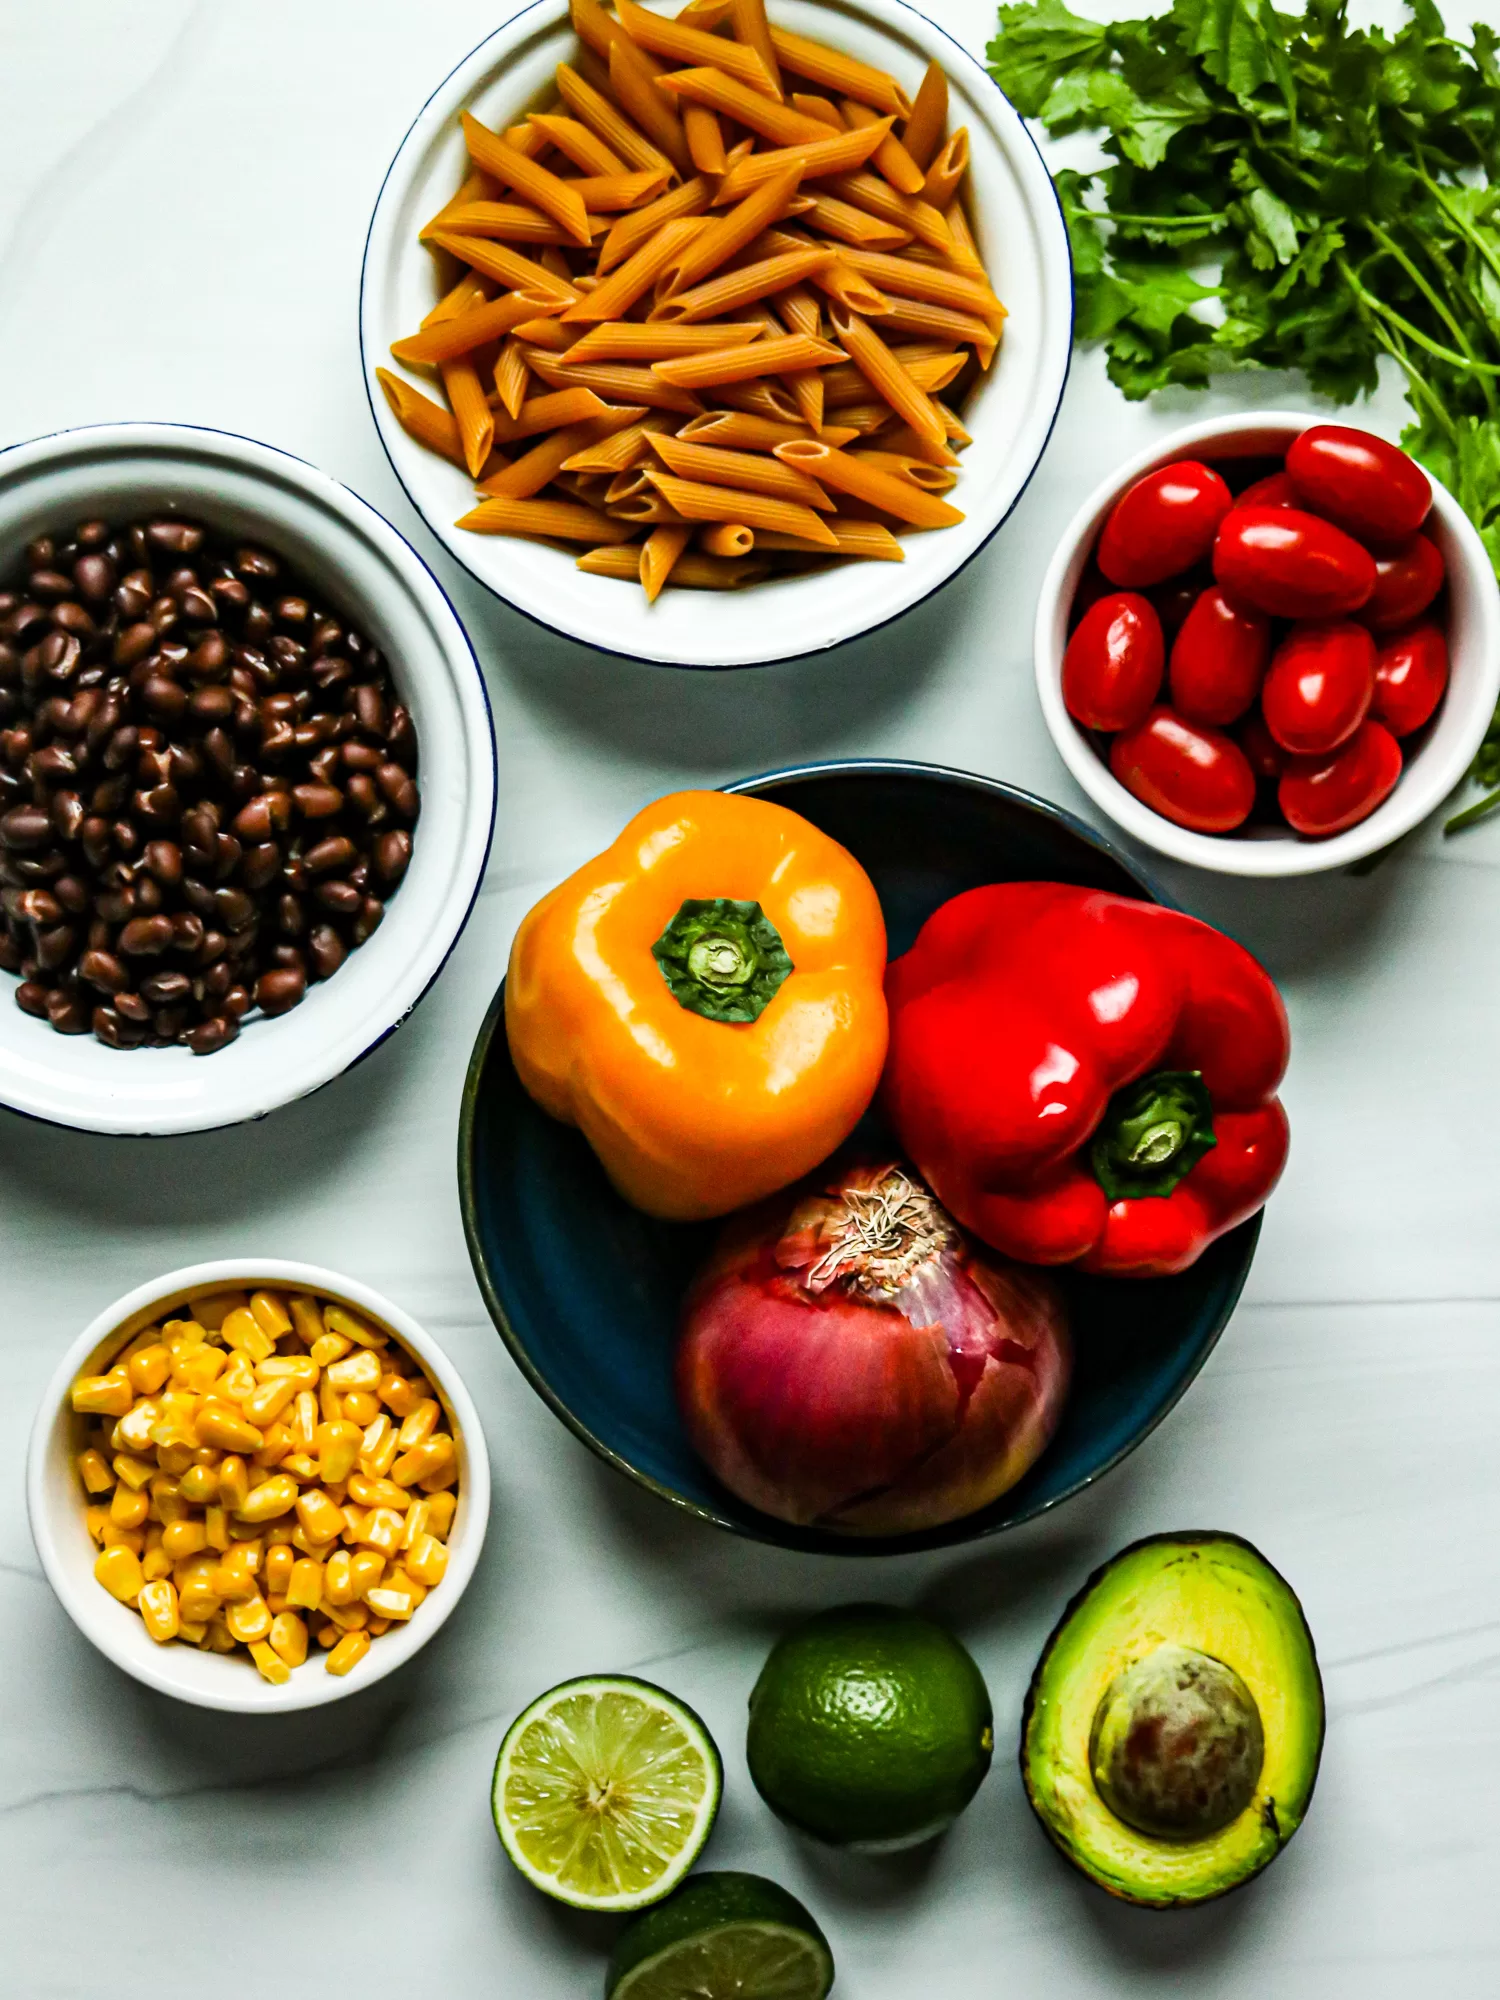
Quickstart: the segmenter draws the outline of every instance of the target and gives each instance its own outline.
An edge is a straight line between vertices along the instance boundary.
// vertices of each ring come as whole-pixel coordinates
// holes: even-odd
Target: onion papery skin
[[[794,1189],[730,1222],[686,1300],[676,1370],[679,1403],[692,1444],[724,1485],[740,1499],[777,1519],[857,1535],[896,1535],[934,1528],[983,1508],[1014,1485],[1038,1458],[1056,1430],[1070,1379],[1071,1353],[1063,1295],[1051,1276],[982,1248],[961,1231],[910,1170],[886,1164],[850,1167],[813,1194]],[[912,1197],[904,1211],[917,1220],[895,1262],[861,1268],[857,1252],[830,1277],[854,1202],[890,1193],[896,1173]]]

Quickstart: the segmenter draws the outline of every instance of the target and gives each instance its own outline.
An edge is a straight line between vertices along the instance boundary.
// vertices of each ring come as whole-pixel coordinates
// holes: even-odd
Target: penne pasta
[[[850,98],[905,119],[913,108],[892,76],[826,45],[772,26],[769,31],[772,45],[781,66],[820,85],[842,97]]]
[[[817,282],[821,271],[836,262],[832,253],[813,247],[799,248],[714,277],[702,285],[674,297],[653,308],[652,318],[678,323],[688,323],[715,318],[773,294],[806,277]]]
[[[960,199],[955,199],[945,211],[944,218],[950,234],[951,249],[949,253],[951,260],[958,268],[975,277],[990,290],[989,279],[975,242],[966,213]]]
[[[725,558],[742,558],[749,555],[755,546],[755,535],[752,529],[741,523],[714,523],[698,530],[698,547],[707,555]]]
[[[620,500],[606,509],[614,518],[639,525],[683,524],[683,517],[660,494],[647,490]]]
[[[649,440],[657,458],[676,476],[791,500],[819,511],[833,511],[833,504],[816,482],[770,456],[721,449],[660,433]]]
[[[901,141],[889,130],[872,155],[872,165],[900,192],[911,195],[923,193],[926,176]],[[879,115],[871,107],[846,96],[840,107],[847,125],[855,129],[864,129],[876,123]]]
[[[456,525],[472,532],[529,536],[550,539],[601,543],[629,541],[635,531],[630,524],[615,519],[601,511],[575,502],[488,497],[457,521]]]
[[[615,474],[651,457],[649,439],[656,432],[670,426],[675,420],[662,413],[651,412],[637,424],[597,445],[577,454],[565,464],[564,470]]]
[[[493,375],[496,397],[509,419],[514,420],[523,406],[526,389],[530,378],[523,345],[512,335],[504,341],[494,366]]]
[[[685,551],[691,536],[691,530],[683,524],[664,524],[655,528],[642,546],[639,555],[639,575],[648,603],[654,602],[665,584],[673,568]]]
[[[814,194],[805,218],[811,226],[842,243],[873,252],[883,252],[899,249],[912,240],[909,231],[832,196]]]
[[[395,342],[390,350],[394,358],[408,364],[436,365],[457,357],[506,334],[532,317],[547,316],[549,306],[556,310],[556,303],[549,295],[538,290],[515,291],[424,328],[416,334]]]
[[[969,167],[969,140],[966,128],[960,128],[944,144],[930,166],[920,191],[924,199],[942,212],[955,198]]]
[[[598,269],[601,279],[635,252],[668,222],[702,214],[709,206],[709,184],[702,178],[696,176],[649,205],[621,219],[612,227],[599,252]]]
[[[869,250],[844,251],[845,261],[870,278],[885,292],[947,306],[981,318],[1002,322],[1007,310],[986,283],[936,264],[926,264]]]
[[[783,422],[738,411],[709,413],[694,419],[676,432],[677,442],[690,442],[723,447],[727,449],[771,453],[776,444],[808,436],[806,427],[796,422]],[[850,442],[858,433],[846,428],[826,427],[822,434],[823,440],[835,446]]]
[[[523,321],[514,331],[517,338],[529,346],[540,347],[549,352],[560,353],[568,351],[575,342],[578,334],[577,327],[564,326],[557,318]]]
[[[433,230],[444,225],[451,216],[466,206],[484,203],[494,198],[498,191],[489,177],[477,169],[472,169],[458,189],[419,232],[418,241],[426,241]]]
[[[642,53],[623,33],[610,45],[608,69],[611,92],[625,114],[684,175],[691,173],[692,163],[680,117],[671,97],[657,88],[652,70]]]
[[[434,306],[424,317],[421,323],[423,329],[449,320],[485,301],[490,295],[490,281],[467,269],[461,278]]]
[[[504,285],[540,291],[559,300],[559,309],[578,296],[571,284],[559,279],[540,263],[524,257],[502,243],[478,237],[444,231],[435,232],[433,240],[474,269]]]
[[[836,413],[840,424],[852,430],[855,436],[868,436],[890,425],[895,419],[889,404],[871,401],[852,405],[836,404]],[[827,442],[827,427],[819,436]]]
[[[759,321],[733,321],[722,324],[680,325],[657,322],[613,322],[590,329],[569,351],[572,362],[618,359],[648,361],[742,346],[758,338],[766,330]]]
[[[418,442],[461,467],[465,467],[465,457],[457,423],[450,411],[442,407],[388,370],[378,367],[375,372],[390,409],[404,429]]]
[[[744,85],[714,66],[663,73],[659,87],[674,96],[703,104],[730,117],[746,128],[785,147],[826,137],[826,129],[818,122]]]
[[[956,484],[957,474],[953,468],[937,466],[898,452],[869,448],[851,454],[896,476],[906,478],[923,490],[934,493],[944,493]]]
[[[838,517],[825,524],[834,532],[838,555],[862,559],[904,561],[904,551],[899,541],[883,524],[846,517]],[[762,531],[757,537],[757,548],[770,552],[799,552],[821,555],[831,553],[821,544],[801,537]]]
[[[918,433],[940,441],[944,435],[943,425],[923,390],[919,389],[869,321],[837,304],[829,309],[829,323],[849,355],[879,397],[890,404],[896,415]]]
[[[736,38],[756,53],[772,86],[772,94],[779,99],[784,95],[779,63],[771,36],[763,0],[732,0],[726,12],[733,25]]]
[[[952,238],[943,214],[919,197],[903,195],[877,176],[865,170],[831,177],[828,191],[856,207],[864,209],[885,221],[907,230],[913,236],[945,254],[952,254]]]
[[[861,462],[858,455],[832,449],[816,440],[788,442],[775,448],[776,457],[815,478],[820,485],[828,486],[921,528],[934,528],[959,524],[966,517],[957,509],[936,496],[927,494],[877,467]]]
[[[935,443],[903,426],[889,428],[882,440],[882,448],[941,467],[954,468],[959,467],[960,461],[950,442]],[[944,415],[943,406],[934,399],[935,406]]]
[[[839,109],[830,98],[818,93],[796,92],[791,94],[789,100],[795,108],[838,131],[846,129],[843,117]]]
[[[529,451],[480,484],[480,491],[487,496],[528,499],[548,485],[572,456],[636,421],[644,412],[638,407],[612,410],[602,417],[593,417],[552,432]]]
[[[422,240],[427,240],[440,227],[454,232],[509,241],[553,245],[572,240],[556,221],[527,204],[492,201],[474,201],[434,219]],[[604,226],[591,220],[591,232]]]
[[[767,228],[785,215],[790,199],[797,191],[801,170],[795,163],[781,174],[762,184],[726,213],[705,223],[660,274],[663,297],[688,290],[735,256]]]
[[[486,128],[467,111],[461,112],[461,124],[471,157],[480,168],[496,180],[519,191],[536,207],[556,220],[573,240],[585,246],[590,242],[590,230],[584,204],[567,183]]]
[[[661,496],[685,519],[700,521],[729,521],[760,529],[797,534],[836,549],[836,539],[812,509],[789,501],[752,492],[683,479],[648,468],[645,476]],[[781,451],[792,450],[794,446],[782,446]]]
[[[473,363],[466,355],[440,363],[440,373],[444,390],[457,425],[465,463],[471,477],[478,477],[490,453],[493,443],[494,421],[483,384]]]
[[[924,173],[943,140],[948,120],[948,85],[946,76],[940,65],[934,61],[929,63],[902,134],[902,142],[911,158]]]
[[[703,404],[692,392],[657,375],[651,367],[633,367],[625,363],[571,364],[535,350],[528,350],[528,363],[534,373],[555,388],[583,387],[592,389],[606,401],[617,404],[632,403],[694,415],[703,413]]]
[[[795,425],[801,435],[806,429],[795,401],[783,385],[778,381],[757,380],[736,384],[722,385],[713,392],[715,402],[746,413]]]
[[[609,274],[591,293],[579,297],[562,315],[564,323],[617,321],[649,289],[692,238],[710,225],[699,216],[689,216],[665,224],[624,263]]]
[[[925,301],[891,295],[881,322],[886,329],[921,336],[926,336],[972,345],[983,367],[988,369],[998,345],[998,333],[992,325],[977,316]]]
[[[495,441],[497,445],[507,445],[558,427],[609,414],[611,407],[590,389],[576,387],[546,393],[523,402],[518,412],[495,416]]]
[[[550,143],[586,175],[611,177],[626,174],[626,162],[585,124],[578,120],[555,114],[532,113],[528,122],[543,132]]]
[[[658,170],[670,175],[673,163],[636,129],[614,104],[568,64],[560,64],[555,73],[559,93],[570,110],[632,168],[638,170]]]
[[[652,364],[653,372],[669,382],[695,389],[745,381],[766,374],[782,374],[831,365],[848,358],[842,349],[805,334],[786,334],[734,348],[662,360]]]
[[[731,166],[713,197],[714,206],[738,199],[791,165],[799,165],[803,181],[839,173],[856,171],[869,159],[878,142],[878,131],[889,131],[891,120],[882,120],[867,130],[840,133],[747,156]]]
[[[700,173],[722,176],[728,173],[728,162],[718,115],[706,106],[690,103],[683,107],[682,117],[685,136],[694,166]]]
[[[654,14],[630,0],[616,0],[617,17],[625,33],[639,46],[683,64],[715,66],[750,87],[780,101],[779,68],[775,80],[755,48],[707,33],[697,27]]]
[[[691,551],[678,559],[669,577],[675,587],[723,590],[736,590],[761,580],[769,573],[769,565],[753,562],[723,562]],[[577,567],[587,573],[610,576],[629,581],[638,580],[634,549],[607,548],[594,551],[578,559]],[[622,565],[618,558],[629,559]]]

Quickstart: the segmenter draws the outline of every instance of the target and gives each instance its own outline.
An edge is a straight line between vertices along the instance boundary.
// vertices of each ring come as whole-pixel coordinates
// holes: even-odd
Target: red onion
[[[732,1220],[688,1296],[677,1362],[677,1394],[692,1443],[724,1484],[744,1501],[780,1519],[857,1534],[896,1534],[934,1527],[982,1508],[1017,1482],[1035,1461],[1056,1429],[1071,1369],[1065,1305],[1055,1281],[1036,1268],[1014,1264],[968,1239],[909,1168],[886,1163],[848,1167],[816,1194],[792,1189]]]

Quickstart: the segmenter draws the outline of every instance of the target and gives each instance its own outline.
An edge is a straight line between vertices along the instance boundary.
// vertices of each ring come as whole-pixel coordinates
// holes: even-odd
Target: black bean
[[[79,962],[79,974],[88,983],[111,994],[124,990],[129,986],[130,976],[122,961],[112,953],[102,950],[88,950]]]
[[[16,1002],[25,1013],[46,1019],[48,987],[28,977],[16,990]]]
[[[310,933],[307,950],[309,963],[314,977],[321,980],[331,977],[342,965],[347,954],[343,941],[330,924],[320,924]]]
[[[125,924],[120,934],[119,943],[120,950],[129,956],[159,956],[172,942],[175,935],[170,917],[159,915],[133,919]]]
[[[49,813],[38,805],[16,806],[0,817],[0,842],[11,851],[31,851],[45,846],[52,839],[52,827]]]
[[[226,1015],[216,1014],[185,1034],[186,1045],[196,1054],[205,1055],[215,1052],[234,1039],[238,1032],[238,1023]]]

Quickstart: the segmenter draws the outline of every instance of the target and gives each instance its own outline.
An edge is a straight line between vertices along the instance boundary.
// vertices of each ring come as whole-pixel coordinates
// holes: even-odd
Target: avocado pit
[[[1191,1841],[1212,1836],[1237,1818],[1253,1799],[1266,1754],[1261,1711],[1243,1680],[1230,1666],[1198,1650],[1165,1643],[1120,1672],[1105,1691],[1094,1716],[1090,1740],[1090,1766],[1099,1795],[1120,1822],[1160,1840]]]

